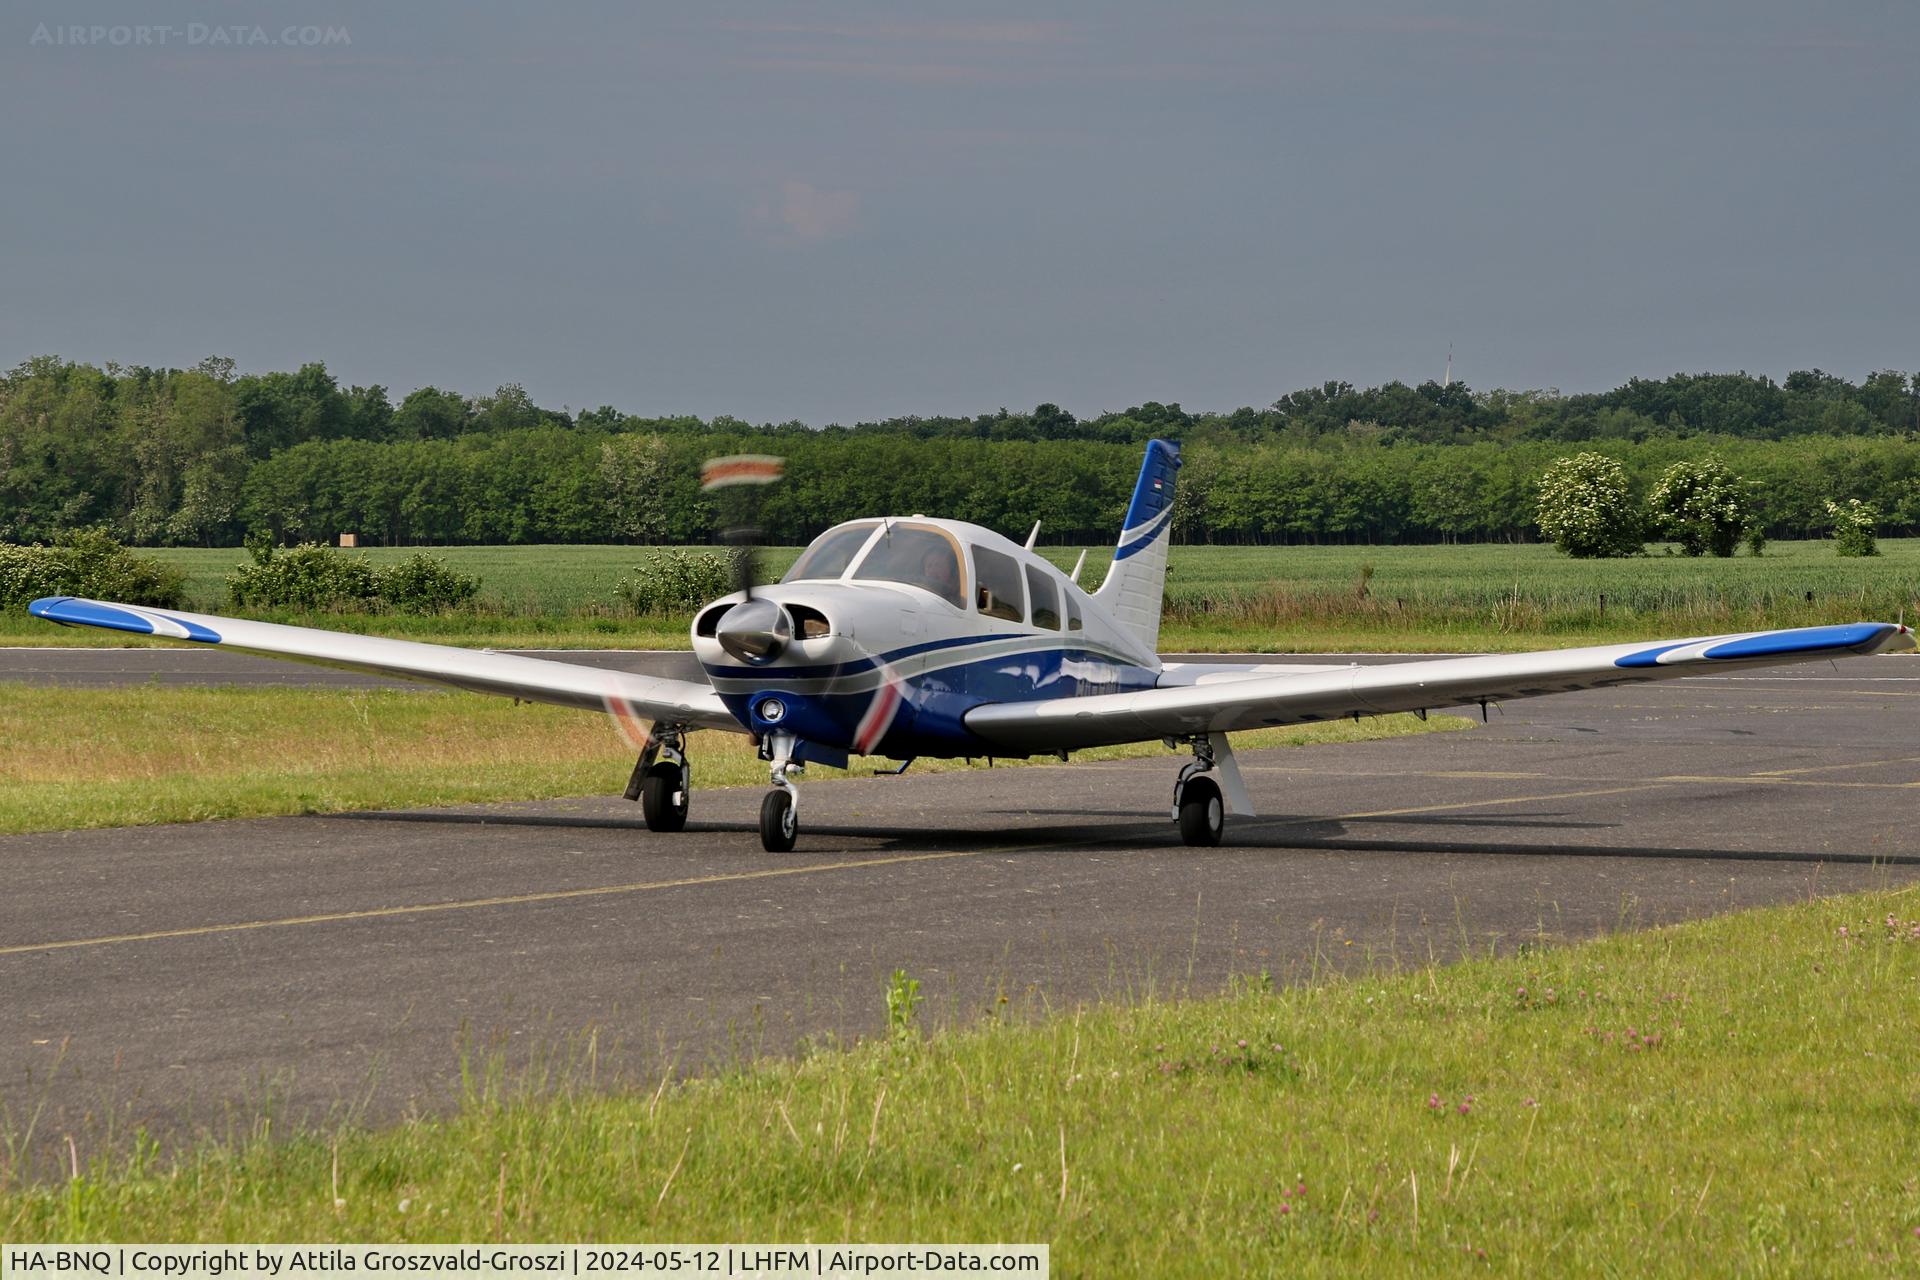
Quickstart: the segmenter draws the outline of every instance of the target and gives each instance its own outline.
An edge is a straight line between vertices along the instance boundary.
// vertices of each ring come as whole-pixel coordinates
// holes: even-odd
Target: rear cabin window
[[[1029,565],[1025,569],[1030,603],[1032,624],[1038,628],[1059,631],[1061,624],[1057,591],[1051,580],[1037,567]]]
[[[780,581],[788,582],[810,579],[836,579],[842,576],[853,559],[872,533],[877,524],[869,522],[828,531],[815,540],[802,554]]]
[[[976,545],[972,551],[975,574],[975,602],[980,615],[1017,622],[1024,621],[1021,574],[1020,567],[1013,557]]]
[[[959,556],[955,543],[947,535],[932,529],[891,524],[876,541],[853,575],[854,579],[900,583],[925,589],[958,608],[964,607]]]
[[[1071,589],[1064,591],[1068,631],[1082,631],[1084,626],[1082,612]]]

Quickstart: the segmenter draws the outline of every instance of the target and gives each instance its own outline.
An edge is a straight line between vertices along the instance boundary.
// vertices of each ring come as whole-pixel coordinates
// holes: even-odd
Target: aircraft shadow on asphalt
[[[1231,824],[1219,852],[1229,854],[1254,850],[1469,856],[1604,858],[1902,866],[1920,866],[1920,855],[1813,850],[1710,848],[1660,845],[1510,842],[1494,840],[1380,839],[1351,835],[1351,820],[1279,816]],[[1098,843],[1128,853],[1142,847],[1175,849],[1167,820],[1156,818],[1103,825],[1094,840],[1082,825],[1013,825],[997,830],[921,828],[910,831],[841,825],[810,825],[803,831],[800,854],[849,855],[988,850],[1014,855],[1071,854]],[[646,832],[644,821],[583,815],[493,814],[452,811],[356,811],[325,816],[338,820]],[[1388,824],[1439,829],[1589,830],[1620,826],[1548,816],[1401,815],[1362,819],[1365,825]],[[686,833],[756,833],[751,823],[689,822]],[[858,848],[820,849],[820,839],[860,840]],[[1140,817],[1136,812],[1075,811],[1074,817]],[[1013,819],[1040,816],[1037,810],[995,811]],[[1204,857],[1214,850],[1190,849],[1191,856]]]

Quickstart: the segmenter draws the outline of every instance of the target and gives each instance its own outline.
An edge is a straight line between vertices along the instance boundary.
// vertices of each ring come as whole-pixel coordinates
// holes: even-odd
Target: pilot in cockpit
[[[927,588],[936,594],[951,600],[959,599],[959,587],[956,562],[952,552],[944,546],[929,546],[922,556],[920,580]]]

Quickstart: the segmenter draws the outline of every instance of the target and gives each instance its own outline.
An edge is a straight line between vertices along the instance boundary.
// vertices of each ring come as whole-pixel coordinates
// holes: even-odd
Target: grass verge
[[[374,808],[501,801],[618,793],[634,761],[608,724],[596,715],[469,694],[378,690],[134,687],[92,690],[0,683],[0,832],[43,831]],[[1466,726],[1460,717],[1435,716],[1425,723],[1404,715],[1365,721],[1265,730],[1235,736],[1242,748],[1361,740]],[[765,783],[765,768],[743,735],[706,732],[691,741],[695,788]],[[1165,754],[1155,743],[1079,753],[1079,759],[1116,759]],[[966,762],[916,762],[916,773],[968,768]],[[816,766],[814,779],[841,775]]]
[[[850,1050],[756,1064],[731,1075],[609,1097],[575,1081],[526,1092],[476,1080],[458,1114],[388,1127],[209,1145],[164,1163],[145,1145],[54,1186],[0,1178],[0,1239],[37,1240],[1048,1240],[1058,1275],[1782,1274],[1894,1274],[1920,1269],[1920,1098],[1913,1075],[1920,1025],[1910,1014],[1920,976],[1920,895],[1910,889],[1806,903],[1412,972],[1330,980],[1276,991],[1256,976],[1216,999],[1083,1008],[1036,1024],[994,1022],[922,1039],[908,1000],[895,1000],[890,1035]]]

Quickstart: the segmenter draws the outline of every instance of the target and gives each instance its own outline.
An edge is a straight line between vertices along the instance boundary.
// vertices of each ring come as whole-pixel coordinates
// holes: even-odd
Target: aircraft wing
[[[1668,641],[1369,665],[1273,668],[1238,678],[1217,667],[1207,668],[1204,680],[1175,675],[1172,687],[1036,702],[987,704],[969,711],[963,721],[971,732],[1012,754],[1077,749],[1100,745],[1506,700],[1739,669],[1915,648],[1910,628],[1894,623],[1860,623]]]
[[[589,710],[616,712],[657,722],[745,732],[710,686],[564,662],[447,646],[66,597],[47,597],[30,602],[29,613],[49,621],[210,644],[245,652]]]

